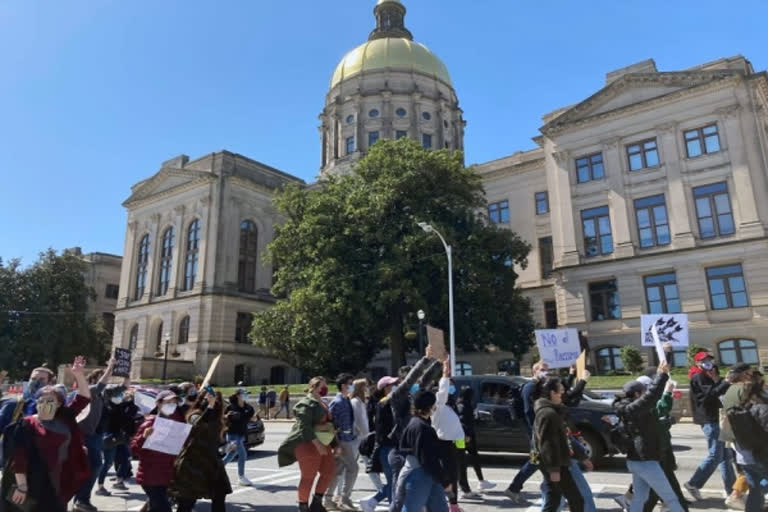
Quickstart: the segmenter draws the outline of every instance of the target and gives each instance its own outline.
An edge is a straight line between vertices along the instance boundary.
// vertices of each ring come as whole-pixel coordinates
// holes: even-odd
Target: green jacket
[[[653,414],[657,420],[669,416],[673,406],[673,398],[672,393],[665,392],[658,401],[653,409]],[[661,453],[671,449],[671,437],[670,432],[671,424],[667,422],[657,422],[657,426],[660,437],[660,447]]]
[[[315,427],[322,421],[323,417],[327,414],[327,410],[323,404],[310,394],[300,400],[293,409],[295,422],[290,432],[278,448],[278,462],[279,468],[293,464],[296,460],[294,452],[297,445],[304,442],[311,442],[316,438]]]

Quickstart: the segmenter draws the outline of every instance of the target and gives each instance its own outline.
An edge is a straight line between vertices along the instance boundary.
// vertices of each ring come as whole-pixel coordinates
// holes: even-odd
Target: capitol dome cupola
[[[413,35],[405,25],[406,7],[398,0],[378,0],[373,10],[377,25],[370,33],[367,41],[347,53],[340,61],[332,74],[323,112],[320,116],[322,144],[321,172],[345,172],[380,138],[396,139],[406,137],[419,141],[426,149],[463,149],[464,121],[447,67],[435,54],[422,44],[415,41]]]

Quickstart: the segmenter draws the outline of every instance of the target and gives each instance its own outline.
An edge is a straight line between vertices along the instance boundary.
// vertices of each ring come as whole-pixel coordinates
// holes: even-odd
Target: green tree
[[[621,348],[620,355],[623,364],[626,370],[632,374],[636,374],[643,370],[644,363],[640,351],[638,348],[632,345],[627,345]]]
[[[71,361],[77,355],[84,355],[93,362],[99,363],[104,360],[110,339],[100,320],[87,315],[88,301],[93,298],[94,292],[84,281],[84,262],[75,255],[65,253],[60,255],[51,249],[40,255],[39,261],[27,268],[21,268],[18,260],[12,260],[6,265],[0,259],[0,368],[8,369],[12,378],[22,377],[33,367],[45,363],[54,370],[59,364]]]
[[[404,362],[406,351],[415,347],[417,340],[406,340],[403,334],[414,326],[413,312],[424,308],[430,324],[448,330],[447,261],[439,238],[423,233],[416,221],[427,221],[440,231],[453,247],[456,344],[467,350],[483,350],[492,345],[521,355],[529,349],[534,326],[529,303],[515,286],[517,276],[513,263],[525,265],[530,246],[512,232],[489,224],[484,214],[486,202],[479,176],[463,165],[461,152],[423,150],[414,140],[379,141],[348,175],[327,177],[318,188],[287,187],[274,202],[285,219],[269,248],[269,257],[280,265],[272,292],[280,299],[273,308],[256,314],[251,335],[254,342],[305,371],[333,373],[340,370],[362,369],[380,348],[392,349],[392,371]]]

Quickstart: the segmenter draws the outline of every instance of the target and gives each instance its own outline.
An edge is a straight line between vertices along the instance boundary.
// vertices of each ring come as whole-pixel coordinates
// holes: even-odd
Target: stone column
[[[680,139],[677,122],[672,122],[655,127],[659,137],[660,160],[666,171],[667,181],[667,190],[665,196],[668,213],[673,246],[676,250],[695,246],[695,241],[692,230],[688,207],[689,193],[684,185],[681,172],[681,165],[682,155],[677,141]]]
[[[173,249],[172,266],[168,296],[176,298],[177,290],[183,289],[184,267],[184,260],[187,237],[187,233],[185,228],[184,217],[185,205],[178,205],[173,208],[174,216],[174,220],[173,224],[176,232],[175,245]]]
[[[155,295],[156,290],[154,287],[158,281],[159,266],[158,263],[161,253],[161,247],[162,243],[160,231],[162,216],[158,213],[153,213],[150,218],[150,242],[149,259],[147,269],[147,280],[145,286],[145,291],[142,300],[148,300]]]
[[[138,223],[134,220],[128,222],[126,231],[122,263],[121,267],[119,295],[117,309],[125,308],[130,301],[133,294],[134,273],[136,254],[136,234],[138,227]]]
[[[199,215],[201,228],[200,238],[198,268],[194,290],[201,291],[205,289],[207,281],[215,285],[215,277],[212,275],[210,281],[207,276],[210,267],[212,274],[215,270],[216,260],[217,238],[220,225],[219,219],[220,213],[224,206],[217,200],[216,202],[218,215],[214,216],[212,206],[213,202],[210,196],[205,196],[200,199]],[[224,186],[221,183],[217,186]]]
[[[418,141],[421,145],[421,133],[419,127],[419,121],[421,117],[421,108],[420,101],[423,95],[419,92],[414,92],[411,96],[410,118],[411,124],[410,128],[411,138]]]
[[[615,257],[630,257],[634,255],[634,251],[628,215],[630,214],[625,196],[624,181],[627,171],[622,163],[621,139],[617,137],[602,142],[603,157],[606,176],[609,186],[609,207],[611,214],[611,225]]]
[[[554,267],[577,265],[580,261],[580,257],[576,243],[576,228],[574,220],[571,192],[570,167],[571,156],[568,150],[549,153],[546,158],[547,176],[547,185],[550,192],[550,203],[552,210],[551,214],[554,251]]]
[[[384,91],[382,94],[383,100],[382,104],[381,121],[382,121],[380,134],[380,138],[388,138],[393,139],[394,135],[392,131],[393,120],[395,115],[391,100],[393,94],[389,91]]]

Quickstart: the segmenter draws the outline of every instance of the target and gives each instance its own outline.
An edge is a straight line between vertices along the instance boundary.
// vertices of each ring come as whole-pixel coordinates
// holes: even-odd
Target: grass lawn
[[[592,376],[589,381],[588,386],[589,389],[621,389],[625,383],[637,377],[638,376],[624,375],[620,375],[618,376]],[[689,379],[687,374],[688,370],[687,368],[683,369],[673,369],[670,374],[672,380],[676,381],[679,387],[688,387],[689,383]]]

